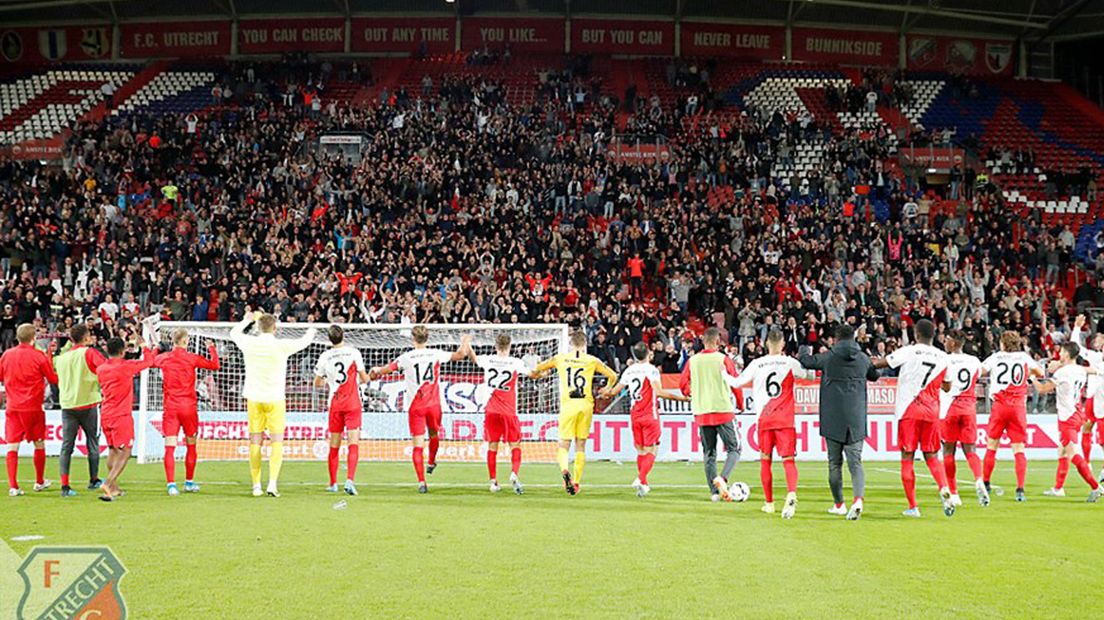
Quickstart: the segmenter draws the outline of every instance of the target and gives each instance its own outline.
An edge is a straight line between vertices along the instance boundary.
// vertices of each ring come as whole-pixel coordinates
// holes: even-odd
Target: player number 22
[[[513,377],[513,373],[509,371],[501,371],[494,368],[488,369],[488,377],[487,384],[493,389],[499,391],[508,391],[509,387],[508,386]]]

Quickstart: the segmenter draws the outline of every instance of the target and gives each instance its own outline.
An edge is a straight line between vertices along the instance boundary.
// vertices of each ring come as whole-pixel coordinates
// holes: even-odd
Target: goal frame
[[[567,351],[570,331],[570,325],[561,323],[359,323],[279,323],[278,327],[293,327],[297,329],[305,329],[316,328],[321,335],[332,325],[337,324],[346,330],[408,331],[417,325],[423,325],[432,332],[458,332],[462,334],[476,330],[538,330],[559,331],[558,352],[563,353]],[[140,464],[156,462],[156,459],[151,459],[144,449],[137,449],[148,445],[149,438],[150,369],[144,369],[139,376],[140,397],[137,410],[138,420],[138,429],[136,445],[137,459]],[[162,321],[158,328],[161,342],[173,329],[180,328],[192,330],[219,328],[230,330],[240,322],[210,321]],[[310,413],[325,413],[324,410]]]

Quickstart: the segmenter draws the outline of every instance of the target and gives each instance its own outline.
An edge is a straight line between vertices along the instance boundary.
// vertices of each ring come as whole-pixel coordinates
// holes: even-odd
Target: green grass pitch
[[[1000,462],[994,480],[1008,491],[985,510],[976,505],[970,484],[963,488],[964,507],[950,520],[942,515],[930,478],[919,479],[922,520],[900,517],[904,502],[895,463],[867,463],[870,488],[863,520],[850,523],[825,513],[830,504],[824,462],[800,463],[799,513],[791,522],[762,513],[757,463],[741,463],[734,478],[750,483],[753,497],[744,504],[709,503],[700,464],[658,464],[652,475],[653,493],[641,501],[628,486],[636,473],[633,464],[588,463],[582,495],[569,498],[558,484],[554,465],[523,465],[526,495],[488,493],[482,465],[443,463],[430,478],[430,494],[417,495],[408,463],[361,463],[359,498],[324,493],[325,463],[287,463],[279,499],[250,497],[247,463],[200,463],[201,494],[166,497],[160,465],[130,466],[122,482],[129,495],[112,505],[96,501],[94,491],[63,501],[57,494],[56,459],[46,469],[56,485],[50,491],[0,499],[0,536],[15,554],[0,546],[9,559],[25,556],[34,545],[109,545],[129,571],[120,588],[133,618],[387,618],[410,617],[620,618],[729,617],[1069,617],[1100,607],[1094,585],[1102,565],[1099,535],[1104,506],[1084,503],[1088,488],[1072,471],[1064,500],[1040,495],[1053,481],[1054,461],[1031,462],[1027,504],[1013,503],[1011,463]],[[13,542],[13,536],[42,535],[40,542]],[[784,488],[781,467],[775,463],[776,488]],[[76,461],[74,481],[80,481],[85,463]],[[27,460],[21,463],[21,478],[33,471]]]

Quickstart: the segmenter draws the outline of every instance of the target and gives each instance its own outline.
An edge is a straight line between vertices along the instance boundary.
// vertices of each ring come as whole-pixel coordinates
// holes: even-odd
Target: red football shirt
[[[162,370],[163,393],[163,402],[166,409],[191,411],[195,411],[197,398],[195,387],[196,369],[219,370],[220,364],[216,348],[213,344],[208,347],[209,359],[193,353],[182,347],[175,347],[170,351],[157,355],[153,365]]]
[[[152,349],[144,349],[142,360],[128,360],[121,358],[111,358],[99,365],[96,370],[103,399],[101,405],[101,418],[107,418],[128,417],[132,415],[134,395],[133,378],[143,370],[153,366],[155,359],[155,355]]]
[[[28,344],[20,344],[0,355],[0,383],[3,383],[7,396],[6,410],[13,412],[34,412],[43,410],[44,390],[44,380],[56,385],[59,377],[47,355]]]

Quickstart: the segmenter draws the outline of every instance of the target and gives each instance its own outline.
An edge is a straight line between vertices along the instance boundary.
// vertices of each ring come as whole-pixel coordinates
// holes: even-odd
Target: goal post
[[[215,345],[221,362],[219,371],[198,370],[196,386],[199,413],[198,456],[201,460],[247,460],[249,438],[245,402],[241,394],[245,371],[241,352],[229,338],[234,323],[206,322],[161,322],[156,335],[167,348],[172,332],[181,327],[189,332],[188,349],[206,355],[208,342]],[[296,338],[312,327],[319,330],[312,345],[288,359],[286,391],[287,423],[283,445],[285,460],[325,460],[328,454],[328,387],[313,387],[313,369],[318,358],[330,345],[326,336],[328,324],[280,323],[276,338]],[[442,364],[441,377],[443,416],[439,459],[449,461],[480,461],[484,459],[483,416],[487,395],[480,369],[467,360]],[[427,346],[453,352],[464,335],[470,335],[476,355],[494,354],[496,337],[503,332],[511,335],[513,356],[521,358],[530,369],[540,361],[567,350],[568,326],[561,324],[427,324],[430,335]],[[373,381],[361,389],[364,403],[360,443],[362,459],[382,461],[408,460],[410,454],[408,421],[403,409],[404,389],[399,373]],[[554,461],[559,397],[555,374],[536,380],[520,380],[518,405],[526,461]],[[137,457],[140,463],[162,461],[165,443],[161,433],[164,405],[160,369],[145,370],[139,378]],[[368,367],[385,365],[412,347],[410,324],[343,324],[346,345],[359,349]],[[178,453],[184,452],[182,435],[177,442]]]

